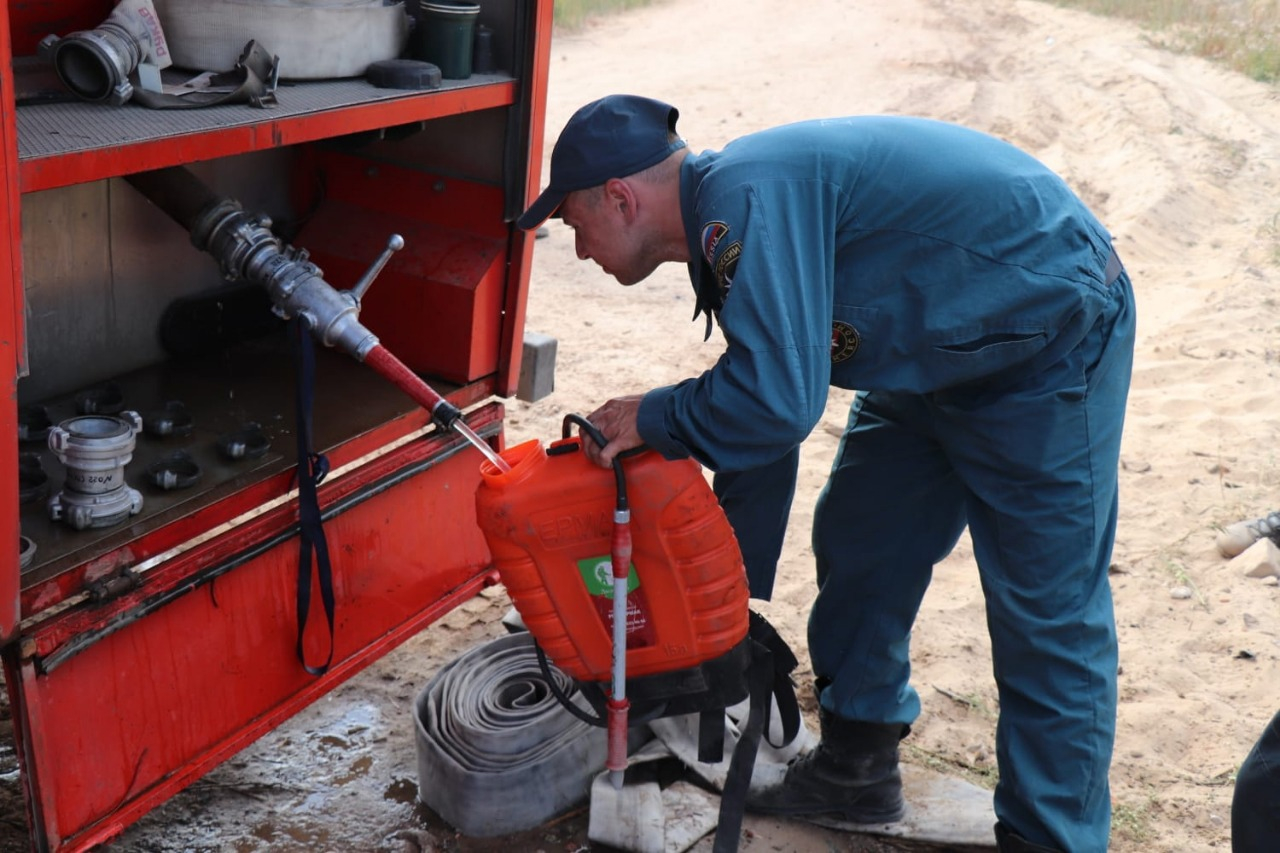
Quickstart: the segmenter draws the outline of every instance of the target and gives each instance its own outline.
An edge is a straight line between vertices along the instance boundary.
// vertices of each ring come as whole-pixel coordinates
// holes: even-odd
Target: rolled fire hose
[[[419,799],[463,834],[472,837],[492,837],[536,828],[588,798],[593,778],[605,767],[607,745],[599,730],[574,716],[550,693],[537,660],[532,636],[525,632],[504,636],[469,650],[442,668],[418,695],[414,708],[418,755]],[[552,668],[559,687],[580,703],[584,712],[591,709],[568,676]]]
[[[404,3],[387,4],[382,0],[153,0],[166,36],[174,64],[182,68],[202,70],[231,68],[247,42],[256,40],[280,58],[280,78],[305,80],[362,76],[372,62],[398,57],[408,42],[410,22]]]

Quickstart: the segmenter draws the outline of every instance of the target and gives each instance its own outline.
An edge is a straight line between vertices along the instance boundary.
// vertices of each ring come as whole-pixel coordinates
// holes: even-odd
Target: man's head
[[[677,109],[660,101],[633,95],[610,95],[588,104],[575,112],[562,131],[552,151],[549,185],[516,223],[523,230],[533,230],[549,217],[556,216],[568,193],[600,186],[611,179],[627,177],[660,163],[686,144],[674,134],[678,113]]]

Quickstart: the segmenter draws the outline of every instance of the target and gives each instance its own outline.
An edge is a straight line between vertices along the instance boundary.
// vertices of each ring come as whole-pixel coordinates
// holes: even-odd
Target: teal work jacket
[[[1111,235],[1058,175],[1030,155],[992,136],[943,122],[909,117],[869,116],[801,122],[745,136],[716,151],[688,155],[681,171],[681,206],[691,257],[689,269],[700,311],[717,320],[728,346],[715,365],[701,375],[645,394],[637,423],[644,442],[670,459],[692,455],[714,471],[746,470],[773,461],[804,440],[823,414],[829,387],[928,394],[956,388],[994,388],[1058,359],[1082,339],[1106,304]]]

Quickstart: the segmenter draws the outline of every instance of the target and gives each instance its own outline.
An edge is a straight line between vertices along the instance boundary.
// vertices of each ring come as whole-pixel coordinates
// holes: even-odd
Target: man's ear
[[[605,185],[605,198],[610,210],[617,210],[622,213],[625,222],[629,224],[634,221],[638,212],[637,197],[631,184],[624,179],[613,178],[608,180]]]

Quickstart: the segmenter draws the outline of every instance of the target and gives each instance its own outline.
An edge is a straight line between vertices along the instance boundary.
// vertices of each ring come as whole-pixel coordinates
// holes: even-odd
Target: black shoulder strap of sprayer
[[[769,693],[773,699],[780,717],[782,741],[771,746],[780,748],[790,743],[798,734],[800,723],[800,711],[791,675],[798,665],[798,660],[789,645],[763,615],[750,611],[749,634],[753,642],[766,648],[772,656],[771,678]]]
[[[297,599],[297,632],[296,653],[305,670],[312,675],[323,675],[333,660],[335,602],[330,561],[316,489],[328,472],[329,462],[325,455],[313,452],[311,440],[315,369],[314,344],[306,322],[296,317],[289,322],[297,375],[296,390],[297,481],[299,508],[299,549]],[[322,664],[314,666],[307,663],[304,648],[304,632],[311,607],[312,561],[313,553],[318,586],[327,622],[329,646],[327,657]]]
[[[751,661],[747,674],[749,690],[749,713],[731,757],[722,792],[717,827],[713,844],[713,853],[736,853],[746,806],[746,800],[761,739],[767,738],[772,706],[776,705],[780,716],[782,741],[778,746],[790,743],[799,732],[800,714],[791,675],[798,663],[790,647],[762,615],[751,610],[748,635],[751,647]]]

